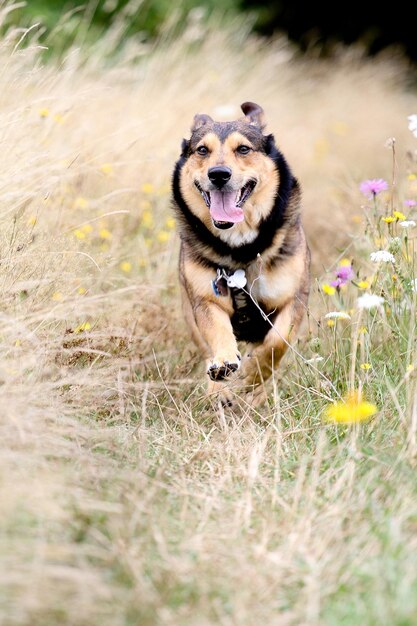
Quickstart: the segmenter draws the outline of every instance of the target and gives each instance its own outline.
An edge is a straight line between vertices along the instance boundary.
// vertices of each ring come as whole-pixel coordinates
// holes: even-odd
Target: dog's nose
[[[210,180],[216,187],[221,188],[230,180],[232,174],[232,170],[228,167],[224,166],[218,166],[212,167],[208,170],[208,176]]]

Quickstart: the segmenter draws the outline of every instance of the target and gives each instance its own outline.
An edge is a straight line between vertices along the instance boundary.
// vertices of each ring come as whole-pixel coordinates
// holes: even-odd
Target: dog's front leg
[[[212,381],[219,381],[223,380],[238,369],[240,365],[240,354],[238,350],[237,342],[233,332],[229,314],[218,305],[213,302],[202,300],[194,307],[194,317],[199,331],[201,335],[208,347],[209,358],[207,360],[207,373]]]
[[[243,385],[249,388],[260,385],[270,377],[273,370],[277,368],[289,345],[291,337],[294,336],[301,322],[303,311],[302,303],[296,299],[291,299],[280,311],[262,343],[254,348],[244,360],[240,377],[243,381]]]

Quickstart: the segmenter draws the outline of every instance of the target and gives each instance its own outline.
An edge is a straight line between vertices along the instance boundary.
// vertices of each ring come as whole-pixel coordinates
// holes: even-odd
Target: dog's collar
[[[236,289],[241,290],[247,285],[247,280],[244,269],[238,269],[234,271],[224,267],[218,267],[216,279],[212,280],[212,287],[216,296],[228,296],[229,289]]]

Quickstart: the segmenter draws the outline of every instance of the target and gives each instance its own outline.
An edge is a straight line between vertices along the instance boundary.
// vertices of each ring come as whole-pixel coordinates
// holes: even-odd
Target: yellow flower
[[[108,229],[104,228],[102,228],[99,232],[99,234],[100,238],[104,240],[108,240],[112,238],[112,234]]]
[[[365,289],[369,288],[370,285],[368,281],[362,280],[357,283],[357,287],[361,289]]]
[[[322,287],[323,292],[327,295],[334,295],[336,291],[335,287],[332,286],[328,284],[323,284]]]
[[[407,178],[410,181],[415,181],[417,178],[417,176],[414,174],[412,173],[408,175]]]
[[[350,260],[346,258],[342,258],[339,263],[338,265],[341,267],[344,267],[351,266],[351,264],[352,264]]]
[[[103,163],[100,167],[100,171],[106,175],[111,175],[113,172],[113,168],[112,164],[108,163]]]
[[[165,223],[166,227],[170,229],[174,229],[176,224],[176,222],[174,218],[170,217],[168,217]]]
[[[16,339],[15,342],[15,344],[13,344],[17,347],[21,346],[21,341],[20,339]]]
[[[153,218],[152,212],[149,210],[145,210],[142,215],[142,225],[146,228],[153,228],[154,223]]]
[[[92,232],[93,228],[91,224],[86,224],[82,226],[81,229],[84,233],[88,234]]]
[[[331,422],[348,424],[360,422],[368,419],[378,411],[377,406],[364,400],[358,391],[353,391],[345,396],[344,400],[340,402],[337,402],[327,408],[324,415],[326,420]]]
[[[368,331],[366,327],[365,326],[361,326],[363,327],[360,327],[358,332],[360,333],[358,334],[364,334],[368,333]]]
[[[82,240],[86,238],[86,234],[81,229],[77,229],[72,232],[77,239]]]
[[[162,230],[157,233],[157,239],[160,243],[164,243],[168,241],[170,237],[170,233],[166,231]]]
[[[332,319],[328,319],[327,322],[327,326],[330,327],[330,328],[335,326],[335,321]]]
[[[40,117],[44,118],[49,116],[50,114],[50,112],[48,108],[41,108],[39,111],[39,113]]]
[[[27,225],[30,226],[34,226],[37,222],[37,217],[34,215],[30,215],[27,221]]]
[[[142,186],[142,192],[146,194],[152,194],[154,191],[154,186],[150,183],[144,183]]]
[[[345,122],[341,121],[336,121],[331,124],[331,130],[337,135],[343,137],[344,135],[345,137],[348,132],[349,128],[347,124]]]
[[[383,221],[388,224],[389,224],[395,221],[395,218],[392,216],[386,216],[388,217],[383,217],[382,220]]]
[[[88,200],[85,198],[80,196],[74,199],[74,208],[78,208],[83,209],[88,208],[89,204]]]
[[[53,117],[53,118],[56,123],[63,124],[64,122],[65,121],[63,116],[59,114],[55,114]]]
[[[127,273],[131,272],[132,268],[132,263],[128,261],[123,261],[125,262],[120,263],[120,268],[123,272]]]
[[[372,365],[370,363],[364,362],[366,363],[362,363],[360,366],[361,369],[366,371],[367,370],[371,369]]]
[[[396,282],[398,280],[398,276],[397,274],[393,274],[392,277],[393,282]]]
[[[393,211],[393,213],[394,217],[398,220],[404,221],[406,218],[406,217],[402,212],[398,211]]]
[[[78,333],[90,330],[91,329],[91,325],[89,322],[85,322],[83,323],[82,323],[74,329],[74,333]]]
[[[414,364],[409,364],[406,369],[407,372],[411,372],[414,371]]]
[[[356,215],[352,215],[351,219],[353,223],[360,224],[362,223],[362,216],[360,215],[354,214]]]
[[[79,295],[83,295],[87,293],[87,289],[83,287],[79,287],[77,290],[77,292]]]
[[[61,292],[57,291],[52,294],[52,300],[58,302],[63,300],[63,294]]]

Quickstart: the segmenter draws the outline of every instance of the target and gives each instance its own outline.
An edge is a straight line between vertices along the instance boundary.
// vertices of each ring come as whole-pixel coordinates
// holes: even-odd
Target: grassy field
[[[124,38],[117,25],[98,44],[85,46],[82,38],[61,58],[44,65],[34,33],[10,32],[1,42],[0,135],[3,155],[0,176],[1,305],[0,309],[1,503],[1,555],[0,623],[5,626],[255,626],[261,622],[273,626],[415,626],[417,612],[416,377],[414,268],[416,227],[401,228],[400,221],[416,219],[417,182],[416,139],[407,128],[407,116],[417,112],[416,93],[408,87],[405,63],[387,58],[365,60],[357,50],[342,51],[331,61],[295,57],[285,40],[267,44],[251,37],[242,22],[225,32],[216,23],[207,28],[195,18],[180,41],[167,37],[150,47]],[[311,308],[302,334],[267,389],[270,403],[255,410],[240,403],[236,409],[219,410],[204,394],[205,374],[181,316],[176,268],[178,242],[170,208],[170,174],[195,112],[233,119],[245,99],[263,105],[269,125],[304,189],[304,222],[314,257]],[[354,388],[379,409],[366,423],[334,425],[323,420],[326,409]],[[328,286],[342,262],[352,263],[354,278],[333,294]],[[361,181],[383,177],[389,188],[370,199],[358,189]],[[382,306],[360,309],[356,300],[366,292],[385,298]],[[377,250],[390,251],[395,261],[373,263],[369,256]],[[348,313],[349,319],[325,318],[332,311]]]

